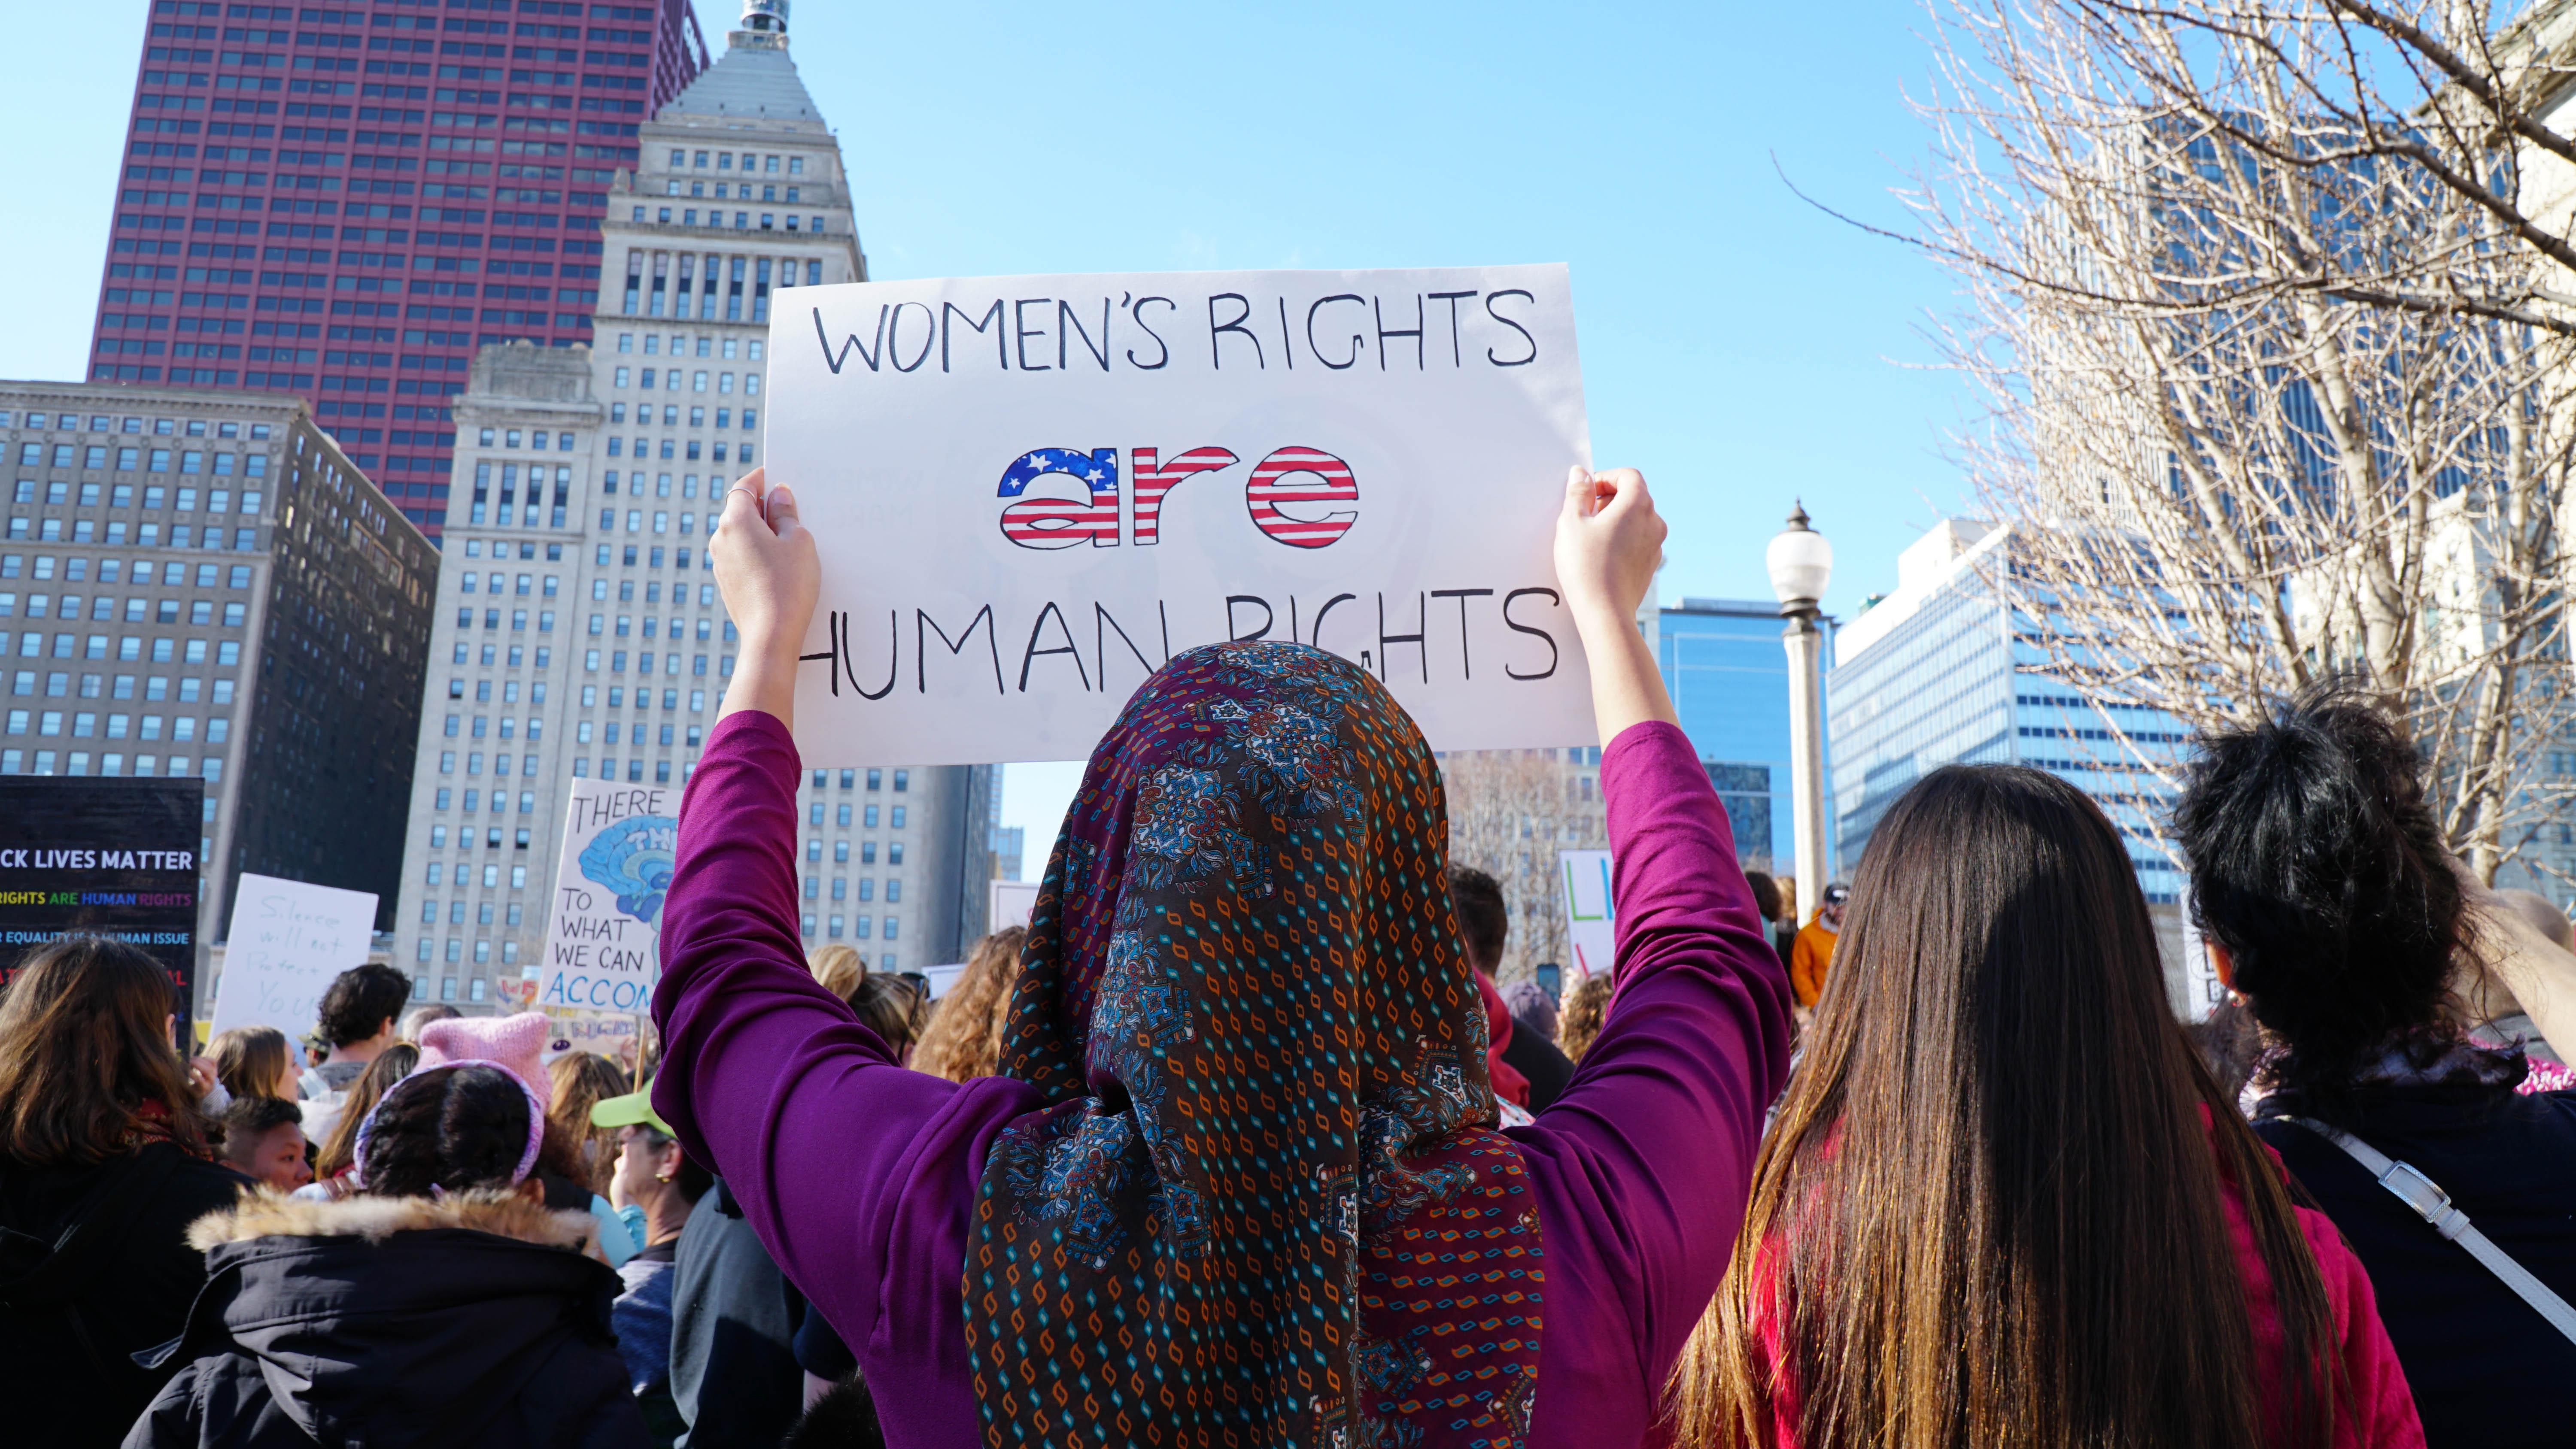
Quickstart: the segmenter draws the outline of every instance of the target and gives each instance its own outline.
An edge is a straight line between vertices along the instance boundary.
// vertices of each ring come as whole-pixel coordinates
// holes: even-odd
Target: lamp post
[[[1787,528],[1771,540],[1766,551],[1766,567],[1786,623],[1783,638],[1788,660],[1795,860],[1801,921],[1812,917],[1826,884],[1827,856],[1824,803],[1820,601],[1830,577],[1833,553],[1829,542],[1812,528],[1800,503],[1787,518]]]

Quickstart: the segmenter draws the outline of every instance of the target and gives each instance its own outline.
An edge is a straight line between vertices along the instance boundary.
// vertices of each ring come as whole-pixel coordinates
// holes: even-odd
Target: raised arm
[[[965,1228],[989,1140],[1009,1118],[1037,1104],[1026,1085],[996,1079],[963,1086],[898,1067],[882,1042],[808,973],[797,923],[795,791],[801,765],[786,726],[797,643],[814,603],[813,541],[796,527],[784,490],[764,499],[757,473],[731,496],[712,550],[728,607],[745,636],[746,661],[683,800],[673,883],[663,912],[663,973],[653,1007],[667,1049],[653,1100],[692,1154],[723,1176],[781,1267],[851,1344],[867,1343],[882,1316],[893,1331],[964,1352],[960,1316]]]
[[[1553,1162],[1545,1178],[1550,1282],[1585,1277],[1585,1294],[1623,1300],[1641,1356],[1632,1392],[1655,1393],[1720,1280],[1745,1203],[1763,1116],[1787,1073],[1790,988],[1739,868],[1725,814],[1678,721],[1634,618],[1658,563],[1664,530],[1639,474],[1624,471],[1572,479],[1557,542],[1557,562],[1592,673],[1614,873],[1618,981],[1603,1031],[1584,1056],[1567,1091],[1535,1127],[1513,1132],[1530,1154]],[[1551,1395],[1539,1394],[1539,1415],[1548,1417]]]

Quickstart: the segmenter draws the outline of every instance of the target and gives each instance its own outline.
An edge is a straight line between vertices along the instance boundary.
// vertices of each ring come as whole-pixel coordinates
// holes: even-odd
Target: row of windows
[[[222,476],[264,477],[268,470],[268,455],[132,446],[113,447],[114,470],[172,473],[174,457],[180,474],[208,474]],[[111,445],[23,442],[17,451],[19,467],[106,469],[110,466]],[[20,480],[18,502],[32,501],[30,481]],[[84,505],[96,506],[95,484],[91,487]],[[158,487],[147,490],[147,500],[162,493]],[[117,490],[130,500],[130,487]],[[147,508],[160,506],[156,501],[146,501]],[[115,506],[130,506],[130,501],[119,501]]]
[[[92,756],[88,751],[25,750],[10,748],[0,750],[0,775],[32,774],[44,776],[56,775],[59,759],[60,773],[72,776],[90,776]],[[169,756],[165,769],[159,756],[135,755],[132,761],[132,776],[178,778],[196,776],[211,784],[221,781],[223,761],[209,757],[199,761],[187,756]],[[96,774],[101,777],[119,777],[127,774],[127,757],[121,753],[106,753],[98,756]]]
[[[677,440],[666,438],[659,441],[658,459],[672,461],[728,463],[729,442],[725,440],[714,441],[711,454],[703,452],[704,444],[698,439]],[[731,445],[731,462],[739,469],[747,469],[754,461],[755,445],[748,440]],[[644,474],[639,470],[626,474],[628,493],[640,496],[645,484]],[[632,456],[640,461],[656,455],[645,438],[635,438]],[[670,497],[672,478],[668,472],[659,475],[656,496]],[[618,491],[618,471],[609,469],[603,491],[611,495]],[[613,458],[621,456],[621,439],[611,436],[607,453]],[[711,498],[724,475],[709,474],[708,481]],[[755,410],[746,409],[745,429],[756,428]],[[690,474],[684,496],[694,496],[697,475]],[[718,427],[726,426],[725,409],[718,409]]]
[[[494,863],[481,866],[481,884],[487,888],[499,888],[505,867]],[[473,883],[475,867],[471,862],[460,861],[455,864],[453,884],[461,889]],[[509,889],[521,889],[526,886],[529,867],[523,863],[507,867]],[[433,861],[427,865],[426,884],[433,886],[441,885],[445,863]],[[424,901],[423,922],[435,920],[436,906],[434,902]],[[520,905],[509,905],[508,925],[520,925]],[[445,827],[437,827],[434,847],[444,847]],[[469,826],[461,835],[460,845],[472,845],[472,831]],[[460,922],[466,902],[459,900],[453,904]],[[482,924],[492,924],[492,917],[487,913],[482,919]],[[492,907],[488,904],[483,908],[488,912]]]
[[[75,555],[64,561],[52,555],[36,555],[31,577],[40,581],[56,577],[58,563],[65,582],[86,581],[91,560]],[[176,560],[164,562],[159,571],[159,582],[165,586],[180,586],[189,565]],[[98,559],[98,580],[103,583],[119,582],[125,560],[115,558]],[[0,555],[0,578],[20,578],[27,560],[23,554]],[[209,563],[195,564],[195,587],[214,588],[220,565]],[[148,559],[134,562],[132,582],[145,585],[154,582],[155,563]],[[235,565],[230,570],[230,588],[245,588],[250,583],[250,565]]]
[[[683,656],[678,651],[658,655],[661,672],[673,675],[680,675]],[[658,665],[655,651],[643,651],[635,655],[636,673],[652,675]],[[608,650],[606,667],[609,672],[625,672],[628,666],[628,650]],[[593,648],[585,651],[584,668],[586,672],[599,672],[603,663],[603,650]],[[707,674],[708,654],[689,655],[690,674],[701,677]],[[729,678],[734,671],[735,656],[726,653],[719,658],[718,678]],[[638,709],[644,707],[642,699],[650,691],[639,689]],[[674,691],[665,690],[667,708],[672,707],[667,701]],[[612,687],[612,696],[619,691]]]
[[[864,866],[874,866],[878,861],[878,841],[864,840],[857,843],[858,863]],[[848,864],[852,858],[852,842],[845,839],[832,842],[831,856],[834,864]],[[820,863],[823,857],[823,842],[818,838],[809,838],[806,857],[808,863]],[[900,841],[889,842],[888,866],[904,865],[904,843]]]
[[[459,849],[470,850],[476,846],[476,828],[468,824],[458,828],[456,844]],[[484,842],[486,849],[503,849],[503,828],[489,827],[485,831]],[[431,841],[433,848],[446,848],[449,827],[444,825],[432,826]],[[529,849],[531,842],[531,832],[527,827],[515,830],[515,849]],[[467,869],[467,863],[459,862],[457,868],[460,873],[458,883],[464,883],[462,872]]]
[[[17,652],[20,657],[37,658],[109,660],[111,639],[105,635],[88,635],[85,648],[79,637],[68,633],[52,635],[52,650],[47,654],[44,633],[31,631],[19,635]],[[210,657],[208,641],[199,637],[180,641],[164,636],[149,640],[149,661],[158,662],[206,663]],[[146,641],[138,636],[126,636],[114,641],[113,659],[134,662],[146,659]],[[218,641],[211,652],[214,663],[227,666],[240,663],[240,641]],[[241,621],[235,613],[242,605],[226,605],[226,622],[237,627]],[[6,634],[0,634],[0,644],[5,644]]]
[[[817,793],[829,789],[835,772],[827,769],[819,769],[812,772],[809,788]],[[865,790],[877,791],[883,788],[887,771],[880,768],[868,768],[864,770]],[[862,772],[856,769],[845,768],[837,771],[839,789],[846,791],[855,788],[855,781]],[[892,771],[892,789],[897,792],[909,791],[909,770],[897,768]],[[820,823],[820,816],[815,816],[815,823]]]
[[[45,618],[54,605],[53,595],[31,593],[25,597],[26,618]],[[116,616],[116,599],[111,596],[91,596],[91,618],[102,623]],[[80,617],[84,596],[66,593],[60,597],[59,619],[70,620]],[[142,622],[150,601],[140,596],[126,598],[123,611],[128,622]],[[178,623],[180,600],[165,598],[159,601],[158,616],[161,623]],[[19,603],[19,594],[0,590],[0,618],[15,617]],[[193,622],[208,623],[214,604],[211,600],[198,599],[192,605]],[[235,566],[233,588],[240,589],[248,587],[248,566]],[[214,587],[209,565],[202,586]],[[138,582],[146,581],[140,576],[149,569],[148,563],[138,570]],[[174,573],[185,566],[173,565]],[[172,584],[183,582],[175,576]]]
[[[33,732],[39,735],[116,739],[128,738],[134,717],[121,713],[105,714],[103,731],[100,727],[101,716],[94,712],[35,711],[10,709],[6,716],[6,734],[20,735]],[[171,717],[169,739],[175,742],[193,741],[197,736],[198,716]],[[146,741],[163,739],[164,716],[140,715],[140,729],[131,731],[131,737]],[[206,718],[204,740],[209,745],[228,741],[229,717],[217,716]]]
[[[876,881],[872,876],[858,879],[855,895],[850,892],[851,883],[847,877],[834,877],[828,882],[830,899],[836,902],[852,899],[865,903],[875,900]],[[889,904],[901,903],[902,895],[902,880],[891,876],[885,882],[885,901]],[[819,877],[809,876],[805,878],[805,900],[819,900],[822,883]]]
[[[581,704],[584,709],[597,708],[599,685],[583,685],[581,689]],[[612,709],[624,707],[625,688],[611,685],[607,690],[607,706]],[[688,692],[688,707],[693,713],[705,709],[706,690],[700,689]],[[635,690],[635,709],[642,710],[651,707],[653,691],[649,688],[639,687]],[[666,710],[678,709],[679,691],[667,688],[663,691],[661,707]]]
[[[514,761],[523,758],[525,775],[533,776],[538,773],[539,758],[534,752],[521,757],[503,753],[492,756],[492,774],[507,777],[513,773]],[[478,750],[466,753],[464,773],[470,776],[483,774],[484,754]],[[442,751],[439,773],[450,775],[455,773],[456,751]],[[471,802],[474,792],[468,791],[468,803],[465,808],[470,811],[475,808]],[[495,791],[495,811],[500,809],[500,792]],[[442,789],[439,808],[447,809],[444,798],[446,792]],[[531,733],[536,728],[531,721]],[[527,808],[534,809],[533,802]]]
[[[117,418],[93,414],[88,418],[86,431],[167,436],[267,439],[272,435],[269,423],[218,422],[211,425],[204,419],[145,418],[132,416]],[[51,428],[75,432],[83,430],[81,416],[71,413],[52,414]],[[23,425],[32,430],[49,428],[48,413],[31,410],[23,415]],[[0,409],[0,427],[13,426],[13,413]]]
[[[87,673],[80,677],[78,698],[100,698],[105,690],[106,697],[123,700],[136,699],[137,676],[114,675],[111,689],[105,676]],[[193,703],[208,695],[205,679],[184,677],[177,680],[176,698],[180,702]],[[172,697],[170,676],[152,676],[143,680],[143,700],[161,701]],[[71,674],[58,672],[43,676],[43,694],[50,697],[68,697],[71,692]],[[211,702],[220,705],[233,703],[237,683],[231,679],[212,680]],[[18,671],[14,677],[14,695],[36,695],[39,675],[34,671]]]
[[[853,826],[854,818],[865,828],[874,829],[880,826],[880,806],[871,802],[859,808],[845,802],[831,808],[831,823],[845,829]],[[906,827],[908,806],[893,805],[887,821],[889,828],[899,830]],[[817,800],[808,809],[809,825],[820,827],[826,824],[827,805]],[[808,860],[819,860],[822,843],[818,837],[808,840]]]
[[[632,385],[641,390],[689,391],[703,393],[712,390],[720,394],[731,394],[735,391],[736,374],[730,371],[690,369],[684,378],[683,369],[621,366],[614,368],[613,385],[622,389]],[[746,372],[741,375],[742,392],[750,397],[760,393],[761,373]]]
[[[490,544],[489,556],[496,559],[512,558],[512,542],[505,540],[493,540]],[[517,546],[516,558],[533,562],[538,556],[539,544],[521,541]],[[465,546],[465,557],[480,558],[485,556],[485,541],[480,539],[468,539]],[[562,560],[564,544],[550,543],[543,546],[545,561],[558,562]],[[600,561],[603,566],[606,562],[604,557]]]
[[[719,228],[726,227],[725,212],[720,207],[705,210],[705,226]],[[753,230],[752,213],[736,210],[731,226],[736,230]],[[762,212],[758,214],[757,230],[768,231],[779,229],[776,213]],[[803,229],[819,235],[826,231],[825,217],[812,215]],[[681,208],[682,216],[680,225],[699,226],[699,208]],[[674,207],[658,207],[655,221],[659,224],[672,224]],[[784,231],[800,232],[799,216],[790,214],[785,217]],[[646,207],[638,205],[632,209],[632,220],[640,223],[646,220]],[[762,305],[756,307],[754,320],[765,320],[765,297]],[[651,315],[661,315],[658,292],[655,297],[656,305]],[[820,264],[816,262],[813,266],[818,283]],[[630,287],[629,300],[633,300],[634,290]]]
[[[570,452],[575,450],[575,434],[568,432],[552,434],[545,430],[530,430],[527,434],[529,451],[546,451],[550,437],[557,439],[556,451]],[[513,449],[522,448],[522,429],[504,429],[497,432],[507,442],[498,445]],[[494,428],[482,428],[479,432],[479,445],[487,448],[496,446],[496,433]]]
[[[2139,730],[2118,732],[2107,729],[2047,726],[2018,726],[2016,732],[2019,737],[2030,738],[2075,739],[2110,741],[2123,738],[2132,742],[2186,744],[2194,738],[2189,732]]]
[[[702,428],[708,425],[708,408],[698,404],[687,409],[687,427]],[[638,425],[652,426],[656,419],[653,404],[636,404],[633,419]],[[682,426],[680,408],[676,405],[663,405],[660,417],[662,427]],[[757,431],[760,413],[757,408],[745,407],[741,415],[741,430]],[[730,408],[718,407],[714,410],[714,427],[721,430],[733,427],[733,413]],[[627,404],[615,401],[611,406],[611,424],[627,422]],[[637,437],[632,443],[633,457],[648,457],[649,440]],[[625,440],[612,436],[608,441],[609,456],[619,456]],[[662,440],[663,457],[669,457],[670,439]]]
[[[88,509],[105,505],[121,509],[135,506],[136,486],[131,484],[104,485],[90,482],[78,484],[77,505]],[[50,506],[71,506],[75,484],[61,480],[40,485],[36,480],[18,479],[12,492],[15,504],[35,504],[41,486],[44,503]],[[174,491],[159,485],[146,485],[141,489],[142,508],[158,510],[168,503],[178,512],[196,512],[200,489],[181,486]],[[207,513],[235,512],[230,489],[213,489],[204,493]],[[238,512],[255,515],[262,511],[263,491],[254,489],[242,492]],[[264,465],[265,459],[254,454],[252,462]],[[218,455],[220,462],[234,455]],[[229,474],[229,467],[218,471]]]
[[[470,733],[472,738],[486,738],[490,716],[477,714],[471,717]],[[531,715],[525,719],[525,737],[533,742],[541,737],[542,717]],[[518,722],[513,716],[500,716],[498,738],[511,739]],[[454,738],[460,734],[461,716],[453,713],[446,715],[444,733],[446,737]],[[479,773],[478,769],[467,773]]]
[[[703,643],[712,639],[717,621],[701,615],[695,621],[695,637]],[[687,636],[689,621],[673,615],[668,620],[667,638],[679,641]],[[614,635],[621,638],[629,637],[633,616],[621,614],[615,616]],[[608,616],[594,613],[588,617],[588,633],[593,636],[602,636]],[[656,617],[646,614],[642,619],[642,638],[656,638]],[[721,628],[725,642],[735,641],[736,631],[730,621],[726,620]]]
[[[507,647],[507,666],[514,669],[523,665],[527,651],[525,646],[513,643]],[[488,643],[480,646],[480,663],[489,668],[499,662],[500,646]],[[459,640],[454,646],[452,662],[457,665],[467,665],[474,648],[465,642]],[[549,667],[551,651],[549,647],[541,645],[535,648],[535,667],[541,669]]]
[[[755,199],[771,203],[784,202],[792,206],[801,202],[801,188],[794,186],[786,187],[784,197],[780,197],[778,185],[761,184],[758,197],[754,197],[752,183],[736,183],[731,199],[747,202]],[[702,180],[686,182],[688,197],[704,199],[709,196],[708,183]],[[671,179],[666,182],[666,195],[673,197],[683,196],[683,181]],[[719,200],[728,199],[727,182],[713,182],[713,198]],[[812,229],[822,230],[821,222],[817,218]]]
[[[474,627],[475,611],[471,605],[459,607],[457,622],[458,629],[470,629]],[[515,631],[523,631],[528,627],[529,611],[525,609],[511,610],[510,628]],[[496,629],[500,627],[501,610],[494,608],[484,610],[483,629]],[[550,632],[554,624],[554,611],[538,611],[537,626],[539,632]]]
[[[74,519],[67,533],[62,518],[13,516],[8,520],[7,538],[48,542],[68,541],[78,543],[102,542],[113,547],[127,543],[128,523],[123,520],[109,520],[102,531],[95,520],[84,518]],[[183,548],[195,546],[201,538],[204,549],[225,550],[228,537],[223,529],[209,524],[200,532],[190,525],[172,525],[166,547]],[[159,522],[144,522],[134,529],[134,546],[155,548],[164,546]],[[252,552],[257,550],[257,530],[245,527],[230,532],[230,548],[236,552]]]
[[[714,167],[710,168],[710,150],[694,151],[694,169],[703,170],[713,169],[719,173],[736,169],[736,153],[725,151],[712,152]],[[739,169],[744,175],[763,169],[772,175],[781,172],[782,157],[771,153],[765,157],[765,166],[755,166],[763,158],[752,153],[739,153]],[[690,151],[674,147],[669,153],[669,166],[674,169],[692,166]],[[806,157],[799,155],[787,155],[784,160],[786,174],[793,175],[803,174]]]

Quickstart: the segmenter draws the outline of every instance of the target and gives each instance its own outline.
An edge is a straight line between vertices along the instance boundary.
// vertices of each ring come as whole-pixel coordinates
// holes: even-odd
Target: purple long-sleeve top
[[[855,1351],[893,1449],[963,1449],[981,1443],[964,1337],[964,1262],[973,1210],[989,1147],[1006,1123],[1045,1104],[1027,1084],[996,1077],[960,1085],[898,1067],[884,1044],[808,973],[798,927],[795,794],[802,766],[784,726],[768,714],[742,710],[720,721],[683,799],[675,876],[664,908],[663,975],[653,1006],[668,1050],[653,1098],[688,1150],[723,1176],[777,1262]],[[1787,1070],[1789,985],[1735,859],[1728,823],[1695,752],[1677,727],[1652,721],[1625,730],[1604,750],[1601,768],[1615,868],[1618,984],[1604,1028],[1558,1102],[1532,1126],[1513,1129],[1537,1194],[1546,1264],[1545,1315],[1530,1445],[1535,1449],[1635,1445],[1646,1436],[1669,1369],[1719,1283],[1744,1210],[1761,1121]]]

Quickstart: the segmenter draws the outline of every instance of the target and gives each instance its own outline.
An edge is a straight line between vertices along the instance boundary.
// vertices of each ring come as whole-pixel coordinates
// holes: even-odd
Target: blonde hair
[[[591,1123],[591,1110],[598,1101],[624,1095],[631,1089],[622,1070],[610,1059],[585,1049],[562,1053],[547,1064],[552,1101],[547,1115],[551,1124],[575,1147],[589,1180],[583,1185],[605,1197],[618,1155],[617,1129],[601,1128]]]
[[[1609,973],[1603,972],[1584,977],[1567,996],[1561,1010],[1559,1026],[1559,1047],[1570,1061],[1579,1061],[1602,1029],[1613,982]]]
[[[846,1001],[850,1000],[868,973],[864,957],[853,946],[835,943],[820,948],[809,956],[809,969],[814,978],[827,990]]]
[[[1026,928],[1013,925],[980,940],[961,974],[949,989],[915,1049],[912,1065],[918,1070],[959,1082],[997,1075]]]
[[[208,1053],[216,1066],[218,1079],[233,1098],[276,1097],[279,1082],[295,1064],[286,1034],[272,1026],[254,1025],[228,1029],[212,1038]]]

